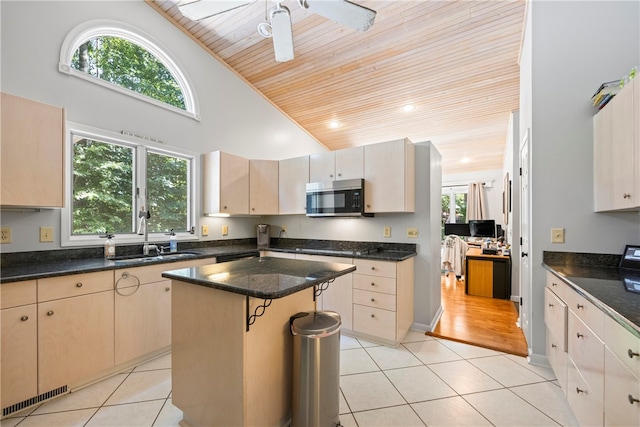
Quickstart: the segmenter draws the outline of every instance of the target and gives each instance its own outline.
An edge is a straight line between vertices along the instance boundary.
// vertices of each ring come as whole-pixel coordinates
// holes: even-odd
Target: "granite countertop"
[[[107,260],[101,257],[101,248],[78,249],[21,253],[9,253],[1,255],[2,263],[0,270],[0,284],[11,282],[124,268],[131,268],[140,266],[226,256],[259,256],[255,239],[240,239],[236,241],[224,241],[225,244],[209,246],[212,242],[194,242],[190,244],[179,243],[180,252],[185,256],[175,257],[170,253],[160,257],[139,258],[135,260],[127,259],[120,261]],[[272,238],[272,245],[266,249],[271,251],[379,260],[397,262],[416,256],[416,244],[410,244],[294,239],[284,239]],[[117,247],[117,255],[132,256],[140,256],[141,250],[138,246],[127,247]],[[169,264],[167,270],[171,269]]]
[[[258,298],[269,299],[281,298],[310,287],[325,282],[354,271],[356,267],[350,264],[332,263],[265,257],[232,261],[223,263],[163,272],[162,276],[171,279]]]
[[[568,283],[571,288],[584,297],[640,339],[640,293],[628,291],[625,285],[625,279],[631,279],[640,283],[640,272],[621,269],[611,265],[553,264],[553,260],[547,260],[542,266]]]

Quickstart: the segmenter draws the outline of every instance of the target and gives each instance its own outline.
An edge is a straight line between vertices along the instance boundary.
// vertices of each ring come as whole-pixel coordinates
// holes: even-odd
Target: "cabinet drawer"
[[[602,398],[594,395],[584,379],[574,364],[569,360],[568,364],[567,395],[567,399],[574,415],[581,426],[603,426],[603,403]]]
[[[547,287],[553,291],[562,301],[567,302],[567,294],[574,291],[570,289],[568,284],[567,284],[559,278],[550,272],[547,272]]]
[[[25,281],[6,283],[0,285],[0,308],[2,309],[36,303],[37,294],[36,285],[36,280]]]
[[[555,344],[559,346],[562,352],[567,352],[567,307],[561,299],[547,287],[545,290],[545,308],[544,317],[547,328],[550,331],[557,337]]]
[[[396,280],[392,278],[362,275],[353,273],[353,285],[355,289],[359,289],[396,295]]]
[[[38,302],[42,302],[57,299],[82,295],[109,290],[113,290],[114,279],[113,271],[104,271],[100,272],[80,274],[41,279],[38,279],[37,286]]]
[[[167,279],[162,277],[162,273],[166,271],[176,270],[185,268],[194,267],[201,265],[214,264],[216,259],[211,258],[209,259],[203,259],[165,263],[145,266],[119,269],[115,270],[115,281],[121,280],[118,284],[118,288],[138,285],[137,284],[136,278],[143,284],[161,281]],[[123,273],[127,273],[130,277],[123,277]]]
[[[395,341],[396,337],[396,314],[395,312],[354,304],[353,309],[353,325],[354,331],[382,338],[391,341]]]
[[[569,311],[568,320],[568,355],[579,370],[582,376],[589,386],[594,396],[599,402],[603,402],[604,364],[604,344],[593,331],[586,326],[572,311]]]
[[[605,315],[605,328],[604,341],[606,345],[636,376],[640,377],[640,339],[633,335],[611,317]]]
[[[640,403],[634,400],[640,398],[640,379],[631,371],[609,349],[605,349],[605,379],[604,409],[605,425],[610,426],[636,426],[640,425]]]
[[[396,311],[396,299],[395,295],[374,292],[358,289],[354,289],[353,294],[353,303],[360,304],[366,306],[383,309],[391,311]]]
[[[388,262],[375,260],[355,259],[354,264],[356,265],[356,269],[355,274],[360,274],[383,277],[396,278],[396,263],[392,262]]]
[[[575,291],[569,292],[564,300],[570,310],[579,318],[599,337],[604,337],[604,319],[606,315],[597,307]]]
[[[546,333],[546,353],[548,361],[552,368],[563,391],[566,396],[567,390],[567,373],[568,353],[562,349],[562,340],[557,338],[553,331],[547,328]]]

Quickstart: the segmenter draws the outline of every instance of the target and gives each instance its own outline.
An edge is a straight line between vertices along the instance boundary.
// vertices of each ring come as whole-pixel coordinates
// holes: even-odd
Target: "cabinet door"
[[[203,208],[205,214],[249,214],[249,160],[223,152],[217,151],[204,155],[204,183]]]
[[[9,206],[57,207],[63,207],[64,181],[64,109],[52,106],[2,93],[1,129],[1,189],[0,198],[2,205]]]
[[[337,180],[335,170],[335,156],[337,152],[330,151],[311,155],[309,157],[309,182],[325,182]]]
[[[249,164],[250,168],[249,172],[250,184],[249,194],[250,198],[250,214],[255,215],[278,215],[278,193],[279,189],[278,180],[279,176],[278,171],[278,162],[266,160],[250,160]]]
[[[5,408],[38,395],[37,382],[38,369],[37,356],[37,309],[35,304],[1,310],[1,361],[2,365],[1,374],[1,407]]]
[[[171,280],[164,280],[159,282],[142,285],[138,288],[134,286],[130,287],[119,288],[119,292],[115,296],[115,364],[118,365],[171,345]]]
[[[51,301],[38,304],[38,393],[46,392],[64,385],[70,385],[88,378],[114,366],[114,291],[109,291]]]
[[[605,426],[636,426],[640,425],[640,403],[635,399],[640,399],[640,379],[631,372],[609,349],[605,349],[605,377],[604,408]]]
[[[309,155],[301,157],[283,160],[279,162],[279,214],[306,214],[306,185],[309,181]]]
[[[335,171],[337,180],[356,179],[364,178],[364,147],[362,146],[335,151]]]
[[[383,143],[364,146],[365,207],[365,211],[370,213],[381,212],[415,212],[415,146],[407,140],[399,140]]]

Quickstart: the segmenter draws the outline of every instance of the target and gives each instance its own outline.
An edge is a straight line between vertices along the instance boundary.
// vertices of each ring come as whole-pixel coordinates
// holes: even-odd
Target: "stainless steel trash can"
[[[290,326],[293,337],[293,390],[292,427],[334,427],[339,425],[339,377],[340,355],[340,329],[341,321],[339,313],[328,311],[298,313],[290,318]]]

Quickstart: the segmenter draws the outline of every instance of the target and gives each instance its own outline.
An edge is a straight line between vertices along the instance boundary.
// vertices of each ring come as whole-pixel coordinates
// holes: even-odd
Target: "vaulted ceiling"
[[[444,175],[502,168],[510,112],[519,109],[519,59],[525,12],[525,0],[450,1],[386,0],[352,0],[377,12],[374,25],[364,33],[302,10],[295,0],[281,1],[291,10],[295,55],[293,60],[282,63],[275,61],[272,40],[263,38],[256,31],[257,25],[265,20],[265,11],[276,5],[272,1],[264,0],[197,22],[192,21],[183,16],[177,6],[178,0],[145,0],[151,6],[240,76],[273,104],[329,149],[334,150],[407,137],[415,142],[430,140],[442,154]],[[409,104],[416,108],[406,113],[402,107]],[[332,120],[340,123],[336,129],[330,126]]]

